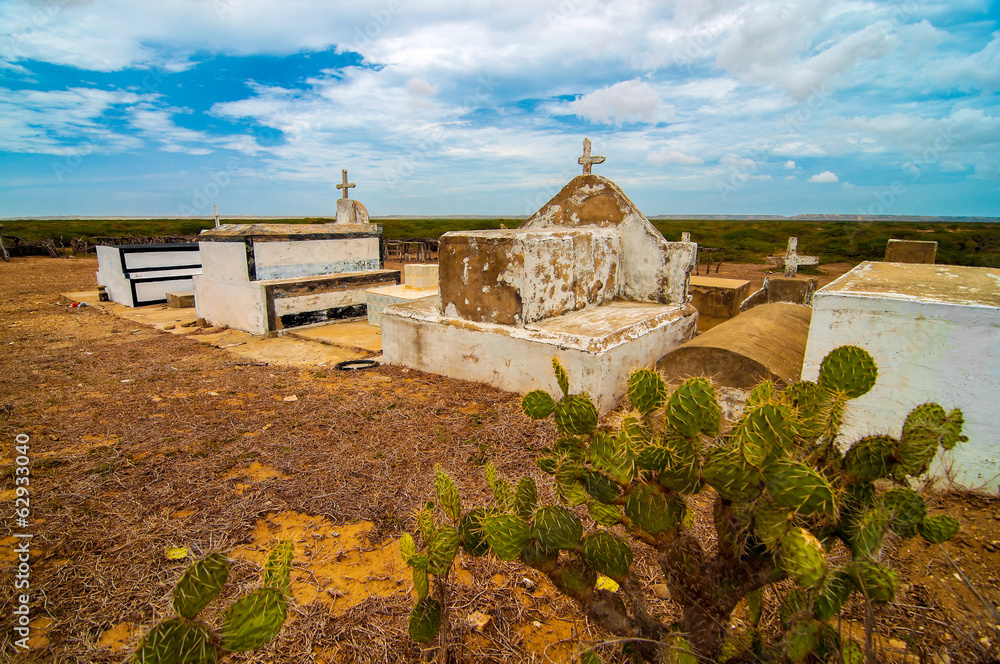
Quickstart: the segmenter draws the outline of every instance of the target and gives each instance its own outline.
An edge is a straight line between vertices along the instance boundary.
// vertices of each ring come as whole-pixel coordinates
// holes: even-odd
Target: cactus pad
[[[761,479],[759,471],[753,466],[749,464],[739,450],[728,448],[714,448],[708,453],[702,473],[703,479],[718,492],[723,499],[731,501],[747,500],[758,494],[760,490],[759,486]]]
[[[429,590],[429,576],[426,570],[414,568],[412,570],[412,577],[414,588],[419,599],[423,599],[428,596]]]
[[[839,612],[853,590],[848,573],[841,568],[828,574],[815,599],[813,606],[814,614],[821,620],[829,620]]]
[[[533,479],[525,475],[518,483],[514,493],[514,504],[515,512],[524,519],[529,519],[534,512],[537,506],[537,488]]]
[[[531,532],[529,524],[519,516],[509,515],[491,515],[483,518],[482,523],[486,538],[493,552],[498,558],[509,561],[517,559],[521,551],[529,541]]]
[[[412,536],[408,533],[404,532],[400,539],[399,544],[400,554],[405,563],[409,564],[410,559],[416,554],[416,546]]]
[[[539,509],[535,512],[532,524],[532,534],[543,547],[552,550],[572,550],[577,547],[583,534],[583,526],[571,512],[565,508],[554,506],[547,506]]]
[[[618,485],[610,478],[601,473],[594,471],[584,470],[583,485],[586,491],[592,498],[605,503],[609,503],[615,500],[619,496],[620,492]]]
[[[660,472],[658,476],[660,484],[666,488],[685,494],[692,494],[697,492],[702,488],[701,467],[701,459],[692,441],[684,439],[675,439],[669,443],[671,452],[670,464]]]
[[[596,408],[588,396],[582,394],[563,397],[557,404],[555,412],[555,422],[558,429],[563,432],[572,435],[584,435],[592,433],[597,426],[598,416]]]
[[[580,554],[585,562],[598,572],[616,580],[624,577],[628,572],[633,560],[633,552],[626,542],[613,536],[605,531],[597,531],[584,538],[580,546]]]
[[[439,465],[435,465],[434,485],[436,494],[441,507],[451,520],[457,522],[461,516],[461,506],[459,493],[455,485],[451,479],[443,470]]]
[[[898,441],[890,436],[879,435],[864,437],[854,443],[844,456],[843,465],[846,472],[855,479],[862,481],[870,481],[890,476],[896,464],[895,454]]]
[[[831,351],[821,362],[818,383],[820,387],[829,392],[843,395],[850,399],[858,398],[870,391],[875,384],[877,376],[877,367],[873,358],[867,351],[855,346],[841,346]]]
[[[773,550],[777,549],[781,540],[791,527],[788,513],[782,510],[766,506],[760,506],[754,512],[753,517],[755,529],[762,542],[769,548]]]
[[[264,564],[262,575],[262,586],[275,588],[287,593],[290,587],[292,562],[294,553],[294,546],[291,540],[285,539],[278,543],[270,552]]]
[[[823,625],[819,621],[808,619],[793,622],[785,635],[785,652],[789,661],[795,664],[805,661],[814,651],[818,645]]]
[[[656,372],[646,369],[639,369],[630,375],[627,385],[627,392],[632,406],[643,415],[648,416],[662,406],[666,399],[667,388],[662,378]]]
[[[763,480],[773,500],[782,506],[804,515],[820,513],[835,514],[837,507],[836,495],[829,481],[820,473],[807,465],[787,459],[779,459],[769,464],[763,471]]]
[[[569,396],[569,380],[568,375],[565,370],[559,362],[557,358],[553,358],[552,361],[553,368],[557,383],[564,396]]]
[[[941,446],[946,450],[951,450],[959,442],[964,442],[968,441],[968,437],[961,434],[964,424],[964,417],[960,409],[954,409],[950,411],[944,424],[944,435],[941,440]]]
[[[442,617],[442,608],[438,601],[429,597],[425,597],[416,603],[411,612],[408,625],[408,631],[410,638],[419,643],[426,644],[433,640],[440,628]]]
[[[960,530],[960,525],[957,519],[948,515],[940,515],[926,518],[919,524],[919,531],[922,537],[928,542],[934,544],[942,543],[949,540],[957,534]]]
[[[928,512],[924,499],[912,489],[898,488],[887,491],[883,497],[883,503],[891,518],[890,526],[901,537],[911,537],[917,534],[919,525]]]
[[[219,653],[210,641],[210,633],[203,625],[180,618],[174,618],[158,624],[147,633],[132,659],[132,664],[215,664],[219,659]]]
[[[482,520],[487,514],[483,508],[475,508],[462,517],[459,528],[460,541],[465,552],[479,558],[489,552],[489,546],[482,524]]]
[[[173,591],[173,605],[178,614],[187,619],[192,619],[210,602],[219,594],[228,577],[230,565],[229,559],[221,553],[214,553],[189,566]]]
[[[666,496],[653,485],[645,484],[640,484],[631,491],[626,500],[624,508],[624,513],[633,523],[636,527],[654,536],[673,530],[682,521],[686,507],[686,503],[675,495]]]
[[[734,428],[733,437],[748,463],[758,468],[763,467],[765,460],[773,455],[790,449],[793,441],[793,429],[790,425],[792,414],[787,405],[765,404],[748,410]]]
[[[240,652],[254,650],[271,641],[279,632],[285,620],[287,609],[287,601],[283,592],[272,588],[261,588],[237,600],[226,612],[221,629],[221,647],[228,652]]]
[[[619,483],[626,484],[631,481],[635,471],[635,461],[626,437],[622,434],[616,435],[605,428],[600,428],[591,436],[588,457],[595,468],[605,473]]]
[[[850,529],[850,540],[852,552],[856,558],[860,557],[877,559],[879,555],[885,535],[891,520],[891,516],[888,510],[881,506],[876,506],[860,514],[852,521]]]
[[[588,501],[588,510],[591,517],[598,524],[606,527],[610,527],[617,524],[622,519],[622,510],[619,506],[606,504],[595,500]]]
[[[856,588],[872,602],[883,603],[891,601],[898,583],[899,574],[894,570],[871,561],[863,560],[855,560],[848,569],[849,577]]]
[[[782,565],[792,579],[801,585],[807,587],[817,587],[823,579],[827,568],[826,554],[819,540],[807,530],[803,528],[791,528],[782,538],[780,542],[780,551]]]
[[[429,545],[427,554],[428,564],[427,571],[436,576],[445,576],[448,572],[458,550],[460,539],[459,531],[451,525],[444,525],[438,529]]]
[[[522,409],[525,414],[532,419],[540,420],[548,417],[554,412],[556,405],[550,394],[542,390],[534,390],[525,395],[522,400]]]
[[[669,429],[686,438],[693,438],[703,433],[709,436],[716,436],[719,432],[721,412],[712,383],[706,378],[699,377],[686,380],[670,395],[666,411],[666,422]]]

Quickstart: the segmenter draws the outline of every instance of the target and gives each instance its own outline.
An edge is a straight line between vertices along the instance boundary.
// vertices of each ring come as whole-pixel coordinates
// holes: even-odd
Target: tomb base
[[[435,297],[389,307],[382,313],[383,353],[386,362],[440,375],[488,384],[522,394],[539,388],[557,396],[560,392],[551,367],[552,358],[557,357],[569,374],[571,391],[588,393],[600,412],[605,413],[617,406],[625,395],[628,375],[636,368],[651,366],[668,351],[693,337],[697,323],[698,311],[691,305],[667,305],[629,301],[615,301],[516,327],[443,316],[440,312],[440,297]]]
[[[750,295],[750,282],[746,280],[739,280],[710,277],[690,277],[688,292],[692,298],[692,304],[699,310],[698,332],[704,332],[734,317],[740,313],[740,304]]]

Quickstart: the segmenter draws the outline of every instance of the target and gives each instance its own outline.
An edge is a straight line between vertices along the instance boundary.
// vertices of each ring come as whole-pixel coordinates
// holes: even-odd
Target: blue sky
[[[878,2],[861,0],[679,0],[659,2],[472,0],[465,2],[264,0],[0,0],[0,217],[62,215],[210,215],[212,203],[232,215],[334,215],[341,169],[346,167],[371,215],[529,214],[576,174],[584,136],[607,161],[593,170],[615,180],[647,215],[844,213],[999,216],[1000,203],[1000,3],[971,0]]]

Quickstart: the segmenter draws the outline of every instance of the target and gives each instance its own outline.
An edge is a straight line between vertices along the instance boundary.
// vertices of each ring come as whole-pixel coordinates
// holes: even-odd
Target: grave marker
[[[343,189],[343,194],[342,199],[349,199],[348,190],[351,188],[355,188],[356,184],[352,182],[350,184],[348,181],[347,169],[342,169],[342,184],[335,185],[337,189]]]
[[[603,156],[591,156],[592,145],[589,138],[585,138],[583,144],[583,155],[578,159],[578,163],[583,166],[583,175],[587,175],[592,173],[592,165],[602,163],[607,159]]]
[[[938,242],[934,241],[921,241],[889,239],[887,244],[884,262],[889,262],[919,264],[935,264]]]
[[[818,265],[819,260],[818,256],[797,255],[797,249],[798,237],[789,237],[785,257],[768,256],[767,262],[780,268],[784,267],[784,276],[788,278],[795,277],[798,267],[803,266]]]

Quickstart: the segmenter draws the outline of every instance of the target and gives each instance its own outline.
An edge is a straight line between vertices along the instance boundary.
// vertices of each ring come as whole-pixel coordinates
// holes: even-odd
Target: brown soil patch
[[[172,562],[163,555],[167,546],[185,546],[195,559],[212,550],[229,550],[235,561],[228,585],[204,616],[217,625],[226,606],[259,582],[259,561],[281,536],[295,541],[293,605],[289,621],[275,642],[255,653],[232,658],[241,662],[417,662],[429,655],[406,636],[412,583],[396,552],[400,533],[415,530],[415,512],[433,493],[433,467],[438,462],[453,476],[467,504],[484,503],[487,489],[481,466],[489,459],[508,477],[533,476],[548,501],[550,484],[533,463],[537,450],[552,443],[551,426],[524,418],[518,396],[483,386],[390,367],[358,372],[259,364],[187,338],[125,321],[92,308],[68,309],[56,293],[93,288],[96,260],[31,258],[0,265],[0,441],[0,493],[13,490],[13,439],[19,432],[31,436],[32,540],[31,606],[36,646],[19,661],[120,662],[139,639],[134,626],[149,626],[169,612],[171,589],[192,558]],[[937,509],[959,515],[965,529],[955,541],[935,548],[910,539],[895,554],[909,584],[895,604],[875,609],[878,633],[906,644],[911,653],[946,653],[954,663],[995,658],[1000,548],[1000,508],[995,499],[965,494],[933,494]],[[568,661],[577,645],[607,639],[537,573],[518,564],[459,556],[450,593],[452,660],[466,662]],[[636,576],[646,587],[661,580],[649,552],[637,546]],[[0,587],[12,588],[10,531],[0,531]],[[748,277],[764,267],[723,264],[719,277]],[[671,603],[653,598],[649,610],[665,617],[674,615]],[[711,517],[700,502],[695,527],[710,528]],[[10,616],[12,593],[0,593],[0,615]],[[9,628],[0,635],[0,648],[11,648]],[[848,618],[864,623],[862,607]]]

